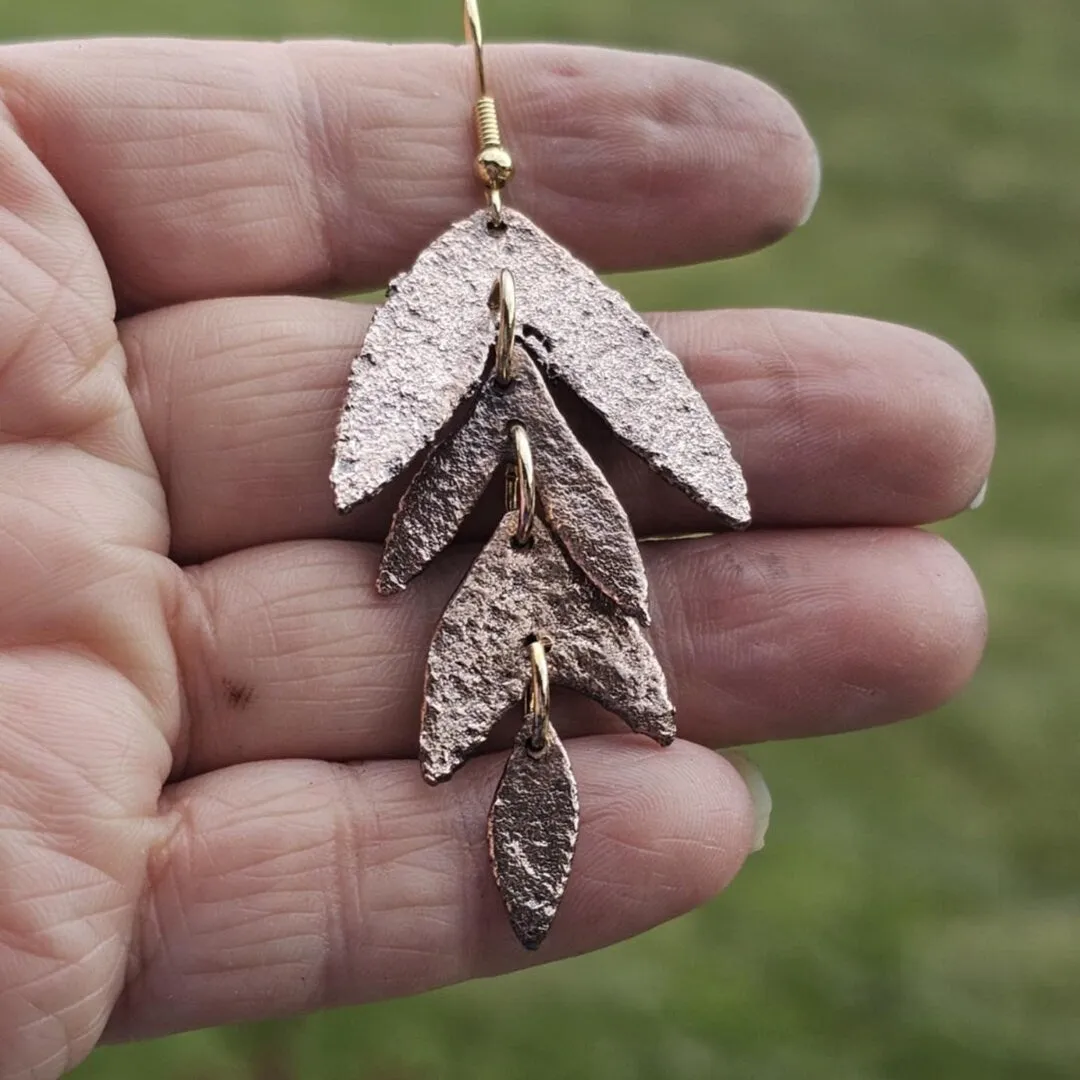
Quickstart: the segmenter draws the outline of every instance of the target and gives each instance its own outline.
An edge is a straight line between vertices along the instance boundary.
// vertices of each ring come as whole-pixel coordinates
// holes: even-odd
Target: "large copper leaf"
[[[442,616],[430,646],[420,741],[420,761],[428,782],[445,781],[485,740],[504,711],[524,700],[529,675],[528,642],[538,636],[547,641],[550,681],[584,693],[624,719],[630,727],[667,745],[675,737],[674,712],[660,665],[639,624],[604,597],[570,561],[541,520],[535,521],[533,542],[524,548],[514,545],[515,517],[508,513],[471,568]]]

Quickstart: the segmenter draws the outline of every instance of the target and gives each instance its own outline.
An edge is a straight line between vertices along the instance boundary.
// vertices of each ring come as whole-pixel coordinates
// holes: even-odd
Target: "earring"
[[[331,481],[337,506],[343,512],[370,498],[407,467],[464,410],[466,418],[428,452],[401,500],[389,531],[376,586],[383,595],[399,591],[448,545],[500,466],[507,465],[507,512],[442,614],[429,650],[421,725],[420,762],[427,782],[444,782],[482,745],[502,713],[523,703],[524,720],[494,795],[488,826],[490,860],[515,933],[526,948],[537,948],[550,928],[568,879],[579,826],[579,796],[566,751],[551,721],[551,684],[584,693],[663,746],[675,739],[674,712],[663,673],[642,629],[649,621],[646,575],[629,520],[600,470],[575,438],[548,391],[547,380],[568,386],[604,419],[614,434],[657,472],[734,528],[750,523],[745,482],[727,441],[680,364],[623,298],[522,214],[503,208],[502,192],[513,176],[513,162],[502,144],[494,100],[487,92],[481,29],[475,0],[465,0],[465,17],[479,75],[477,173],[486,191],[487,207],[454,225],[420,254],[413,268],[393,281],[352,366],[337,435]]]

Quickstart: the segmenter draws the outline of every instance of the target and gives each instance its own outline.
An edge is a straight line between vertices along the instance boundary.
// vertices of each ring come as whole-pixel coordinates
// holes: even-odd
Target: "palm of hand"
[[[449,787],[426,789],[415,764],[416,714],[426,639],[464,560],[450,556],[404,599],[379,602],[371,587],[389,500],[347,521],[333,515],[326,478],[334,419],[349,358],[363,336],[366,310],[334,301],[249,295],[369,287],[406,262],[441,226],[471,209],[465,50],[101,43],[7,48],[0,55],[5,105],[0,205],[0,1078],[57,1076],[107,1035],[131,1037],[405,993],[526,962],[504,924],[483,858],[483,822],[499,756],[477,760]],[[982,647],[978,588],[946,544],[906,527],[953,513],[969,502],[988,470],[993,426],[979,381],[954,352],[916,333],[863,321],[795,313],[715,313],[663,317],[655,325],[688,366],[741,453],[762,532],[649,547],[657,648],[673,682],[685,741],[660,754],[632,736],[594,738],[608,723],[583,701],[558,704],[586,802],[582,841],[566,905],[542,959],[582,951],[643,930],[711,896],[732,877],[751,845],[751,805],[737,774],[703,746],[875,724],[931,708],[965,681]],[[506,105],[523,168],[515,195],[524,209],[590,261],[612,268],[732,255],[796,225],[814,184],[814,151],[790,109],[753,80],[702,63],[583,50],[521,49]],[[611,446],[594,446],[642,532],[688,531],[708,523]],[[612,156],[579,193],[583,153]],[[615,158],[622,137],[636,157]]]

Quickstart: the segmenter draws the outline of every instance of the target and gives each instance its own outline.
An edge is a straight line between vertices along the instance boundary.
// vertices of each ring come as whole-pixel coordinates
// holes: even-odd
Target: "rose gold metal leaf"
[[[337,508],[343,513],[373,496],[404,469],[450,419],[459,403],[475,389],[481,379],[494,335],[486,303],[491,278],[482,287],[458,278],[455,262],[459,255],[457,234],[446,233],[420,254],[413,268],[392,281],[386,302],[376,311],[359,354],[352,363],[345,400],[338,424],[331,481]]]
[[[532,361],[520,347],[516,356],[516,378],[505,387],[489,376],[478,398],[474,411],[462,427],[429,454],[400,501],[388,536],[377,583],[380,591],[387,594],[401,589],[451,541],[501,462],[508,458],[510,424],[517,422],[525,426],[535,463],[538,494],[545,519],[577,565],[602,592],[629,613],[647,624],[648,587],[644,568],[629,519],[604,476],[579,443],[559,411]]]
[[[488,819],[489,850],[495,877],[516,936],[527,949],[537,949],[550,929],[567,884],[577,838],[580,819],[578,791],[565,748],[553,729],[543,749],[530,749],[528,729],[519,733],[498,785]]]
[[[339,434],[333,480],[338,504],[343,510],[377,490],[431,440],[457,404],[477,382],[493,336],[486,300],[498,271],[508,268],[517,281],[517,319],[522,333],[536,344],[539,360],[551,376],[564,381],[608,422],[615,434],[661,474],[707,508],[739,528],[750,522],[745,483],[729,444],[679,362],[617,292],[604,285],[595,274],[520,213],[505,210],[503,229],[490,229],[488,212],[483,210],[451,227],[421,255],[413,269],[395,282],[389,300],[379,312],[353,370]]]
[[[531,545],[514,546],[515,514],[507,514],[449,603],[436,630],[429,653],[420,741],[420,758],[425,778],[433,783],[445,780],[483,743],[501,714],[524,699],[529,674],[526,643],[537,634],[549,641],[547,657],[551,681],[585,694],[621,717],[634,729],[667,746],[675,736],[674,712],[662,670],[637,621],[621,612],[569,561],[545,525],[537,519]]]

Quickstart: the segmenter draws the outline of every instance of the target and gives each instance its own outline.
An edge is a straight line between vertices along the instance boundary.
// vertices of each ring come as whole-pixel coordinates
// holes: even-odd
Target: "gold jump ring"
[[[512,273],[507,269],[502,269],[495,281],[489,295],[488,304],[497,321],[497,334],[495,350],[495,373],[498,381],[502,386],[508,383],[514,378],[513,361],[513,353],[517,319],[515,286]]]
[[[545,647],[542,641],[538,639],[530,642],[529,653],[531,676],[525,702],[526,722],[533,726],[529,738],[529,748],[535,752],[543,750],[548,745],[551,729],[551,704],[549,675]]]
[[[515,424],[509,429],[514,450],[513,492],[515,505],[510,509],[517,509],[517,527],[515,533],[514,542],[520,546],[527,544],[531,538],[533,525],[536,514],[536,491],[534,467],[531,449],[526,431],[520,424]]]

